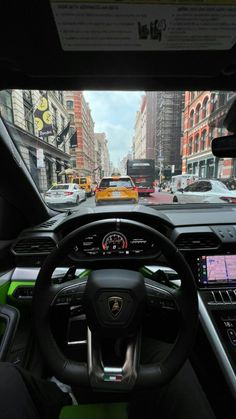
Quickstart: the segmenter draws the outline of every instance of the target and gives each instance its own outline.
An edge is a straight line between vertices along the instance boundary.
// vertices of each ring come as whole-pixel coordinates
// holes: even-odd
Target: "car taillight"
[[[73,195],[73,192],[64,192],[64,195],[68,196]]]
[[[138,187],[134,186],[136,187],[132,187],[131,189],[137,192],[138,192]]]
[[[100,192],[102,190],[98,187],[95,188],[95,193],[98,192]]]
[[[236,204],[236,197],[231,197],[227,196],[229,197],[225,196],[221,196],[220,199],[224,201],[229,203]]]

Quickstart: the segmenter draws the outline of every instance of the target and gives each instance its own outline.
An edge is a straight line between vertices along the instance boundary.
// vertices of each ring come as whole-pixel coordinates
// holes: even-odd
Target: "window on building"
[[[211,106],[211,112],[214,112],[216,110],[217,106],[217,97],[215,93],[212,93],[211,96],[210,100]]]
[[[227,98],[227,93],[225,92],[220,92],[218,96],[218,103],[219,107],[224,106],[226,102]]]
[[[208,114],[208,107],[209,101],[208,97],[206,97],[203,102],[202,109],[202,118],[205,118]]]
[[[61,115],[61,129],[62,131],[65,126],[65,120],[64,116]]]
[[[194,111],[193,109],[190,113],[189,126],[192,127],[193,127],[194,115]]]
[[[52,106],[52,122],[53,128],[56,133],[58,132],[57,114],[57,109],[53,104]]]
[[[199,136],[199,134],[197,134],[194,139],[194,152],[197,153],[198,151]]]
[[[189,141],[189,154],[190,156],[193,152],[193,138],[190,138]]]
[[[209,130],[208,136],[209,138],[210,144],[211,142],[214,137],[214,127],[211,127]]]
[[[70,160],[71,166],[72,168],[76,168],[76,159],[72,159]]]
[[[6,90],[0,92],[0,115],[5,119],[10,122],[14,122],[13,113],[12,100],[12,96],[10,91]]]
[[[197,124],[199,122],[200,116],[200,107],[201,107],[199,103],[196,108],[195,115],[195,123]]]
[[[58,93],[58,98],[59,100],[63,105],[64,101],[63,91],[59,90]]]
[[[67,109],[74,109],[74,104],[73,100],[68,100],[67,99],[66,104]]]
[[[193,91],[191,91],[190,96],[190,100],[193,101],[195,96],[195,92]]]
[[[71,124],[74,124],[75,122],[74,118],[74,114],[69,114],[69,116]]]
[[[204,130],[201,135],[201,150],[205,150],[206,148],[207,133],[206,130]]]
[[[24,112],[25,124],[26,130],[33,134],[34,134],[34,114],[33,116],[34,111],[34,107],[33,107],[31,91],[29,90],[23,90],[23,102]]]
[[[61,125],[60,132],[64,129],[65,125],[65,120],[64,116],[61,115]],[[66,150],[66,145],[64,140],[63,142],[63,148],[65,152]]]

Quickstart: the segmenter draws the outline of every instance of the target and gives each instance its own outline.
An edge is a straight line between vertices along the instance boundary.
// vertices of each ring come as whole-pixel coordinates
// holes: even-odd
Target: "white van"
[[[182,175],[178,175],[172,176],[170,189],[171,193],[175,193],[178,189],[183,188],[184,188],[190,184],[198,180],[199,178],[198,176],[191,174],[180,174]]]

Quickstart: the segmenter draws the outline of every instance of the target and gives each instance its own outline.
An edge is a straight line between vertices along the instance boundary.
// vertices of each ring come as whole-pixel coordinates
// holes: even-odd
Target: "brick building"
[[[71,148],[72,166],[79,170],[79,175],[86,176],[93,176],[95,165],[95,153],[94,130],[94,123],[89,105],[86,101],[82,91],[69,91],[65,92],[66,104],[67,110],[70,118],[71,134],[76,130],[77,136],[77,143],[75,147]]]
[[[235,97],[235,93],[231,92],[226,92],[216,91],[212,92],[208,91],[185,91],[185,105],[183,115],[182,161],[182,173],[187,173],[194,174],[202,178],[211,178],[230,177],[236,175],[236,169],[233,159],[219,159],[214,157],[211,151],[211,143],[212,139],[218,136],[222,136],[227,135],[227,131],[223,126],[223,121]]]

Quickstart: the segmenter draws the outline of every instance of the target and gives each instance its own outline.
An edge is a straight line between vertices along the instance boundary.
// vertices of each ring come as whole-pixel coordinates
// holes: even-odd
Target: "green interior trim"
[[[91,270],[87,269],[88,270],[84,270],[81,274],[80,272],[79,278],[83,278],[88,276],[90,274]]]
[[[153,274],[153,272],[146,267],[144,265],[143,267],[139,269],[139,271],[143,276],[148,278],[151,279]]]
[[[7,280],[5,283],[0,286],[0,303],[2,304],[6,304],[7,300],[7,296],[10,283],[10,280]]]
[[[11,281],[10,287],[9,287],[7,295],[10,299],[14,299],[15,301],[13,294],[16,288],[20,286],[22,287],[23,286],[27,287],[29,286],[33,286],[35,285],[35,281],[28,281],[18,280],[16,281]]]
[[[66,406],[62,409],[60,414],[59,419],[118,419],[128,419],[128,411],[126,403],[112,403],[110,404],[94,404],[74,406]]]

